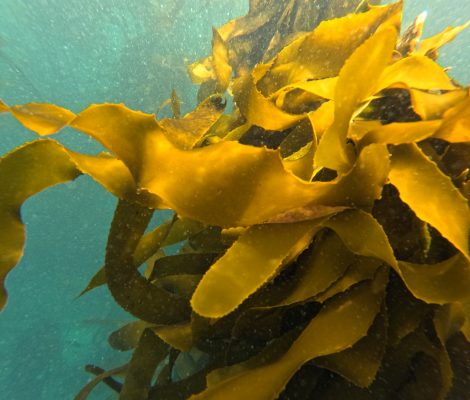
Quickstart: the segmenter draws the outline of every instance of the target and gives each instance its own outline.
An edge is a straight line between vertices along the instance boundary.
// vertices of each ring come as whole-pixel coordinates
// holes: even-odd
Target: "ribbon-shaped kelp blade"
[[[462,25],[452,28],[453,27],[448,27],[441,32],[429,38],[424,39],[420,42],[416,53],[427,56],[435,57],[437,50],[441,47],[450,42],[462,31],[470,25],[470,20],[468,22]]]
[[[223,99],[220,95],[214,95],[209,97],[197,106],[195,110],[187,114],[181,119],[163,119],[159,121],[160,126],[164,129],[167,137],[176,147],[185,150],[191,149],[197,145],[209,130],[219,119],[223,113],[226,105]]]
[[[221,318],[234,310],[249,296],[255,292],[264,284],[273,277],[286,260],[296,256],[308,246],[314,233],[317,222],[308,221],[292,224],[269,224],[250,227],[227,251],[221,258],[217,260],[203,277],[194,294],[191,301],[192,308],[196,313],[209,318]]]
[[[121,400],[147,400],[154,375],[159,363],[163,362],[169,351],[169,346],[165,343],[149,329],[145,329],[133,354],[126,372],[126,376],[119,398]]]
[[[442,93],[438,92],[431,92],[412,89],[409,90],[413,111],[423,120],[430,120],[443,118],[443,117],[448,109],[453,107],[462,102],[468,98],[468,90],[464,88]]]
[[[28,103],[30,104],[12,106],[8,108],[8,111],[27,128],[42,136],[54,134],[67,125],[77,116],[74,113],[64,108],[52,104],[34,103]]]
[[[7,112],[11,111],[10,110],[8,106],[0,99],[0,113]]]
[[[352,254],[345,246],[338,236],[332,233],[320,232],[317,236],[311,247],[298,258],[297,262],[299,269],[295,276],[295,281],[292,291],[277,305],[289,305],[306,301],[324,291],[342,276],[354,259]]]
[[[338,181],[308,183],[297,178],[285,170],[278,151],[248,146],[233,142],[220,142],[213,145],[187,151],[181,150],[172,145],[153,116],[129,110],[124,105],[93,105],[80,114],[70,125],[85,132],[99,141],[125,163],[135,180],[150,193],[141,192],[139,202],[154,207],[172,207],[181,217],[186,217],[212,225],[227,227],[262,223],[289,210],[318,205],[343,205],[371,203],[380,191],[386,177],[382,176],[388,164],[386,148],[368,146],[361,152],[356,170]],[[358,187],[365,189],[365,194],[360,193]],[[368,171],[375,171],[372,175]]]
[[[350,348],[337,353],[315,359],[314,364],[339,374],[344,377],[357,386],[365,388],[370,386],[374,380],[381,365],[382,361],[387,345],[387,330],[388,326],[387,313],[384,307],[377,316],[367,335],[361,339]]]
[[[306,117],[303,113],[298,115],[288,113],[278,108],[270,99],[265,97],[257,88],[253,76],[249,74],[245,74],[234,81],[233,87],[234,99],[241,113],[249,124],[259,126],[266,130],[279,131],[289,128],[299,121]]]
[[[0,195],[0,218],[1,222],[0,237],[0,248],[2,256],[0,260],[0,274],[2,283],[8,273],[18,262],[22,254],[25,239],[24,228],[20,215],[20,206],[31,196],[50,186],[69,181],[84,173],[89,175],[106,189],[118,198],[141,202],[145,204],[154,203],[151,198],[137,195],[134,181],[128,169],[122,162],[106,153],[95,156],[84,155],[66,149],[59,143],[50,139],[41,139],[23,145],[0,159],[0,182],[3,189]],[[3,308],[6,300],[6,291],[2,292],[0,304]]]
[[[212,63],[217,81],[216,90],[217,93],[224,93],[229,86],[232,74],[232,68],[229,63],[229,52],[226,44],[224,40],[217,29],[214,26],[212,29],[213,34],[212,43]]]
[[[432,120],[430,121],[404,122],[381,125],[380,127],[372,129],[361,138],[358,145],[359,148],[374,143],[383,143],[397,145],[407,143],[414,143],[429,138],[440,128],[442,121],[440,120]]]
[[[392,153],[392,162],[389,178],[391,183],[398,189],[401,199],[414,211],[418,218],[428,223],[438,230],[442,236],[451,242],[465,257],[470,258],[469,242],[470,226],[470,212],[467,200],[452,183],[451,179],[442,172],[435,163],[426,157],[416,144],[404,144],[396,147]]]
[[[408,288],[416,298],[420,299],[428,303],[439,304],[444,304],[458,301],[461,302],[466,302],[470,301],[470,292],[468,288],[470,287],[470,262],[460,252],[452,257],[437,264],[417,264],[401,261],[399,263],[400,272],[403,279]]]
[[[442,125],[436,133],[434,137],[445,140],[451,143],[470,142],[470,100],[468,98],[458,104],[454,105],[454,107],[448,109],[445,113]]]
[[[125,364],[125,365],[111,369],[107,371],[104,371],[98,374],[93,380],[86,384],[74,398],[74,400],[86,400],[91,393],[97,385],[109,378],[115,375],[120,375],[126,372],[129,364]],[[88,366],[87,369],[88,371]]]
[[[375,7],[365,13],[351,14],[344,17],[322,22],[315,30],[299,38],[283,49],[274,60],[273,65],[259,82],[258,87],[264,95],[269,95],[282,88],[295,82],[311,79],[321,79],[337,76],[344,63],[358,47],[376,31],[378,27],[392,26],[399,30],[401,19],[402,1],[383,7]]]
[[[185,299],[169,292],[162,288],[152,284],[140,274],[134,261],[135,250],[147,226],[153,212],[149,209],[120,199],[114,216],[108,240],[105,262],[105,268],[108,287],[117,303],[125,310],[142,320],[157,324],[169,324],[180,323],[190,319],[190,303]]]
[[[383,269],[373,282],[369,282],[356,286],[347,292],[337,296],[323,306],[320,312],[312,320],[285,354],[270,364],[253,369],[243,364],[212,372],[208,376],[208,388],[200,394],[191,397],[192,400],[203,400],[216,399],[237,400],[241,398],[249,398],[253,400],[275,400],[292,376],[307,362],[318,357],[339,352],[352,346],[366,335],[381,307],[387,278],[387,273]],[[343,329],[346,325],[350,329]]]
[[[0,185],[2,189],[0,193],[0,279],[1,286],[0,293],[0,309],[4,307],[7,297],[7,293],[4,284],[5,277],[19,261],[22,255],[25,238],[25,229],[20,217],[20,207],[29,197],[51,186],[73,180],[79,176],[80,172],[67,153],[59,144],[51,140],[46,139],[33,142],[22,146],[0,159]]]
[[[424,90],[436,90],[451,91],[457,89],[451,78],[447,74],[441,66],[427,57],[418,55],[413,55],[402,59],[385,68],[384,72],[380,78],[374,91],[376,93],[384,89],[394,87],[399,87],[404,85],[410,88]]]
[[[325,167],[342,172],[348,171],[352,163],[352,156],[346,142],[350,122],[359,104],[371,96],[378,81],[383,71],[390,61],[396,44],[397,32],[393,26],[385,29],[381,29],[359,47],[346,62],[340,72],[335,91],[335,109],[334,122],[326,131],[321,138],[314,159],[315,168]]]
[[[136,267],[140,266],[158,251],[161,247],[173,244],[179,241],[177,238],[184,240],[186,233],[191,235],[191,229],[201,229],[197,223],[193,224],[192,221],[187,224],[180,220],[178,220],[173,223],[173,221],[168,221],[160,225],[144,235],[139,242],[134,253],[133,257]],[[105,267],[103,266],[94,275],[85,289],[78,295],[81,296],[89,291],[107,283],[106,282],[106,278]],[[178,230],[178,234],[173,234],[169,241],[167,237],[171,234],[172,230]],[[179,230],[181,229],[185,230],[182,232]]]

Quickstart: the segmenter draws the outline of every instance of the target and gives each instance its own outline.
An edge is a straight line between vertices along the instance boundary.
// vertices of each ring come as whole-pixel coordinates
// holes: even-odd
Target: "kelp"
[[[420,15],[399,39],[402,3],[371,7],[362,2],[342,2],[357,12],[318,24],[304,9],[306,2],[252,1],[249,14],[213,31],[212,56],[190,67],[191,75],[205,93],[196,109],[180,118],[176,92],[171,95],[173,118],[160,119],[119,104],[94,105],[77,114],[55,105],[33,103],[11,107],[0,101],[0,112],[8,113],[40,136],[51,135],[68,125],[100,142],[107,152],[96,155],[83,155],[67,149],[51,137],[37,139],[10,152],[0,159],[0,248],[1,283],[21,257],[25,234],[19,210],[25,200],[45,188],[88,174],[119,200],[108,238],[105,261],[84,292],[106,284],[117,303],[137,319],[111,334],[109,344],[118,351],[134,350],[127,366],[107,371],[93,369],[98,375],[76,397],[84,400],[98,382],[110,383],[123,399],[331,399],[454,399],[470,390],[463,361],[470,348],[470,227],[469,88],[454,81],[436,61],[437,50],[466,26],[450,29],[429,39],[421,39],[424,18]],[[174,211],[170,220],[145,233],[153,212],[164,208]],[[344,15],[338,4],[331,1],[324,14]],[[226,96],[234,94],[234,109],[226,111]],[[194,354],[199,354],[199,362],[181,362]],[[167,253],[168,246],[181,243],[175,254]],[[138,268],[146,262],[148,267],[143,275]],[[110,377],[117,374],[125,376],[122,382]],[[2,307],[6,301],[6,291],[2,291]]]

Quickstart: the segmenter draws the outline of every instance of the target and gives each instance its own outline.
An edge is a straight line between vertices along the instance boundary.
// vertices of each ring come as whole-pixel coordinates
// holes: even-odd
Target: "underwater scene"
[[[151,400],[470,400],[470,68],[470,1],[459,0],[1,0],[0,15],[0,399]]]

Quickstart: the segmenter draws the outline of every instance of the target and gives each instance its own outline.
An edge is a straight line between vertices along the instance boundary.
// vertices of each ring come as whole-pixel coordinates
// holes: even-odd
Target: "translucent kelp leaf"
[[[392,165],[389,177],[391,183],[398,189],[401,199],[410,206],[419,218],[433,226],[447,239],[469,259],[470,255],[468,245],[468,238],[470,231],[470,213],[467,200],[452,183],[449,177],[442,173],[434,162],[430,161],[415,144],[404,144],[396,147],[392,153]]]
[[[259,83],[259,88],[263,94],[271,94],[285,86],[292,83],[309,79],[322,79],[337,76],[344,63],[354,51],[358,47],[377,30],[378,25],[384,27],[392,25],[398,28],[400,23],[402,3],[400,2],[388,6],[372,8],[369,12],[358,14],[350,14],[344,17],[322,22],[313,32],[306,34],[285,47],[277,56],[271,69]]]
[[[100,184],[108,191],[117,197],[122,199],[137,200],[138,198],[136,184],[128,168],[123,162],[108,154],[104,153],[95,156],[82,154],[66,149],[68,154],[82,172],[91,176],[94,180]],[[140,200],[147,204],[152,203],[156,205],[160,202],[155,198],[155,203],[147,197],[150,201],[149,203],[140,195]]]
[[[414,112],[420,116],[424,120],[441,119],[446,111],[450,108],[465,100],[468,96],[468,90],[463,89],[461,90],[455,90],[448,92],[441,93],[441,92],[436,93],[410,89],[409,91]]]
[[[417,53],[422,55],[433,56],[436,54],[437,49],[448,43],[454,39],[462,30],[469,26],[470,21],[465,24],[454,28],[448,27],[443,31],[436,35],[421,41],[418,48]]]
[[[372,215],[360,210],[347,210],[332,217],[323,223],[324,226],[334,230],[348,248],[354,253],[362,256],[373,257],[383,261],[396,269],[397,263],[387,237],[382,227]]]
[[[470,300],[470,293],[468,289],[470,284],[470,262],[459,253],[449,259],[437,264],[417,264],[400,261],[399,266],[403,280],[408,288],[413,294],[417,298],[430,303],[444,304],[456,301],[460,301],[464,302]]]
[[[335,105],[333,101],[329,101],[322,104],[319,108],[312,112],[308,113],[308,117],[313,127],[313,128],[318,140],[322,136],[325,131],[331,126],[334,120],[334,113]]]
[[[247,123],[261,127],[267,130],[283,130],[289,128],[297,122],[305,117],[304,115],[296,115],[287,113],[278,108],[272,101],[264,96],[257,88],[251,76],[247,74],[234,81],[233,87],[234,99],[242,114],[246,119]]]
[[[287,99],[292,100],[287,96],[295,90],[300,90],[311,94],[317,96],[317,100],[320,101],[324,99],[334,100],[335,90],[338,79],[337,77],[328,78],[315,80],[301,81],[290,84],[282,88],[270,96],[270,97],[276,101],[276,105],[281,108],[288,104]]]
[[[209,97],[196,107],[196,109],[186,115],[181,119],[164,119],[159,121],[160,126],[166,131],[166,135],[171,142],[177,147],[181,149],[189,149],[193,148],[216,122],[224,112],[225,104],[221,96],[215,95]]]
[[[76,116],[75,114],[68,110],[58,106],[50,104],[32,103],[23,105],[13,106],[9,108],[10,112],[26,127],[34,131],[40,135],[49,135],[57,132],[73,120]]]
[[[315,297],[315,301],[323,303],[337,294],[345,292],[358,283],[367,280],[371,280],[376,274],[379,267],[383,264],[381,260],[369,257],[355,257],[348,266],[345,273],[340,278],[324,291],[316,296]]]
[[[217,82],[216,90],[219,94],[225,92],[229,85],[231,79],[232,73],[232,68],[229,63],[229,58],[228,49],[225,42],[216,28],[213,27],[212,32],[213,32],[212,45],[212,62]]]
[[[242,302],[275,275],[281,265],[292,257],[298,255],[309,243],[313,235],[317,222],[310,221],[293,224],[272,224],[250,227],[234,244],[209,270],[204,276],[194,294],[191,303],[194,311],[203,316],[213,318],[219,318],[229,313],[239,306]]]
[[[167,355],[169,350],[167,345],[159,338],[155,335],[151,329],[145,329],[140,338],[139,343],[131,358],[126,374],[125,380],[119,398],[123,400],[147,400],[155,371],[159,363],[162,362]]]
[[[185,323],[187,324],[169,325],[162,325],[152,328],[155,334],[161,338],[164,341],[173,347],[181,351],[188,351],[192,348],[193,344],[192,329],[192,323]]]
[[[344,377],[359,387],[369,387],[374,380],[381,365],[387,344],[387,314],[384,308],[376,317],[366,336],[361,339],[350,348],[334,354],[318,358],[313,362],[319,366],[335,372]]]
[[[456,86],[445,72],[442,67],[427,57],[419,55],[412,55],[396,62],[386,68],[381,76],[376,88],[375,92],[401,84],[413,89],[430,90],[455,90]]]
[[[470,99],[467,98],[466,100],[447,110],[444,115],[444,119],[442,125],[435,135],[435,137],[445,140],[452,143],[461,142],[470,142]]]
[[[346,62],[339,75],[335,91],[335,107],[334,122],[326,131],[321,138],[314,159],[315,168],[324,167],[343,172],[347,171],[352,163],[352,157],[347,145],[346,140],[350,121],[359,104],[373,94],[373,89],[378,82],[383,70],[391,60],[392,53],[395,47],[397,35],[395,28],[391,27],[379,31],[361,45]]]
[[[0,255],[0,281],[1,285],[0,298],[0,309],[5,306],[7,295],[4,284],[5,277],[18,262],[22,254],[25,238],[25,230],[20,215],[20,206],[26,199],[48,187],[75,179],[80,173],[62,146],[52,140],[39,140],[22,146],[13,151],[0,159],[0,185],[2,189],[0,193]]]
[[[334,182],[303,182],[285,170],[278,152],[262,148],[257,148],[228,141],[189,151],[183,151],[176,148],[166,139],[164,132],[152,116],[130,110],[121,105],[108,105],[92,106],[81,113],[71,124],[100,141],[122,160],[142,187],[150,192],[140,191],[139,202],[156,207],[172,207],[179,215],[214,225],[226,227],[261,223],[289,210],[309,206],[329,205],[338,206],[355,205],[370,206],[379,195],[388,173],[388,153],[384,145],[371,145],[362,150],[356,163],[350,172]]]
[[[191,79],[194,84],[201,84],[209,80],[215,79],[215,73],[213,67],[211,58],[209,57],[204,59],[193,63],[187,66],[188,73]]]
[[[284,299],[280,305],[287,305],[305,301],[317,295],[327,289],[330,285],[341,277],[345,272],[348,266],[353,260],[352,254],[345,246],[338,236],[330,232],[324,232],[323,234],[319,234],[312,248],[302,254],[297,261],[299,270],[296,274],[297,278],[292,292]]]
[[[144,321],[135,321],[125,325],[119,329],[111,333],[112,334],[108,337],[108,341],[111,347],[117,350],[124,351],[128,351],[136,347],[144,330],[150,325]]]
[[[252,369],[237,365],[221,371],[216,370],[208,375],[208,388],[200,394],[191,397],[192,400],[207,399],[216,399],[237,400],[241,398],[249,398],[255,400],[268,400],[277,398],[289,380],[302,365],[314,358],[339,352],[352,346],[366,335],[380,309],[386,282],[386,274],[381,273],[374,282],[356,286],[346,293],[336,297],[323,306],[322,310],[315,316],[285,354],[270,364]],[[220,380],[220,374],[225,378]],[[343,329],[346,325],[350,329]]]
[[[9,112],[10,110],[8,106],[1,100],[0,101],[0,113],[5,112]]]
[[[365,134],[359,143],[359,146],[363,146],[372,143],[384,143],[396,145],[406,143],[413,143],[418,142],[430,137],[438,130],[442,123],[441,119],[430,121],[406,122],[386,124],[372,130]]]

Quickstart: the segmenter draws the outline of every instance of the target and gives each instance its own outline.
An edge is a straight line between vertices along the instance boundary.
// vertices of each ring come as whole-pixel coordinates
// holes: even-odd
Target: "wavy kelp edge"
[[[180,349],[170,355],[171,360],[190,346],[203,349],[211,360],[200,372],[192,371],[194,382],[183,379],[179,385],[162,372],[157,387],[148,379],[166,352],[147,358],[143,350],[135,352],[133,371],[144,371],[145,381],[136,380],[136,372],[127,378],[126,398],[152,398],[160,393],[172,393],[188,384],[196,398],[235,398],[244,393],[256,399],[270,399],[290,390],[289,383],[315,359],[321,385],[305,390],[304,397],[347,392],[347,380],[373,394],[386,389],[416,391],[411,382],[400,388],[393,387],[390,370],[377,369],[377,362],[410,373],[410,357],[426,357],[419,365],[430,374],[435,364],[436,398],[444,399],[452,383],[451,355],[446,348],[448,339],[461,332],[468,337],[468,236],[470,225],[465,171],[453,176],[445,155],[460,143],[468,142],[467,92],[449,82],[433,62],[411,55],[376,71],[377,86],[367,95],[358,94],[351,100],[354,105],[345,139],[358,145],[349,167],[335,166],[337,177],[318,171],[313,179],[301,179],[286,170],[280,151],[220,140],[217,144],[204,143],[205,136],[222,113],[217,107],[198,131],[197,138],[184,139],[185,126],[155,121],[152,116],[132,111],[121,105],[95,105],[76,116],[56,106],[32,105],[10,107],[0,102],[0,111],[7,111],[41,135],[51,134],[67,124],[81,130],[99,140],[113,155],[87,156],[75,154],[50,139],[35,141],[23,148],[43,147],[60,155],[64,167],[56,166],[56,177],[49,180],[38,175],[36,184],[27,185],[16,198],[13,192],[3,197],[5,213],[23,233],[18,211],[22,201],[43,188],[87,172],[121,199],[108,243],[106,270],[110,271],[108,284],[119,305],[150,325],[140,335],[141,347],[153,351],[165,341]],[[216,258],[186,278],[187,274],[159,275],[156,269],[151,282],[137,273],[136,251],[153,208],[172,208],[182,217],[193,217],[207,226],[206,239],[189,236],[185,251],[217,252]],[[309,253],[320,247],[321,238],[333,234],[352,256],[350,263],[326,280],[322,290],[309,294],[299,277],[308,272],[321,274],[322,263],[313,262],[300,267]],[[376,104],[388,98],[397,104],[401,101],[389,89],[406,91],[413,99],[411,110],[431,109],[427,103],[442,95],[437,117],[414,122],[397,120],[391,125],[383,124]],[[409,233],[417,252],[403,259],[387,214],[378,204],[390,200],[390,214],[397,210],[415,227]],[[412,303],[423,301],[426,314],[405,314],[413,328],[403,328],[390,302],[402,283],[412,295]],[[383,326],[400,335],[397,343],[378,350],[370,335]],[[262,274],[242,277],[245,265],[257,265],[274,250],[279,253]],[[5,182],[13,181],[9,163],[23,155],[21,147],[0,160]],[[368,371],[352,371],[346,367],[357,354],[372,360]],[[333,125],[335,115],[315,117],[315,111],[295,118],[310,118],[313,127]],[[255,353],[235,351],[247,337],[257,337],[263,344]],[[279,231],[293,241],[284,250],[269,240],[269,234]],[[261,348],[283,342],[285,351],[268,359]],[[429,341],[424,326],[431,316],[440,344]],[[5,247],[13,255],[9,262],[19,260],[24,233],[16,236],[21,247]],[[344,321],[363,314],[355,332],[344,330]],[[286,322],[289,314],[304,309],[305,319],[297,317],[296,329]],[[256,108],[259,101],[274,101],[255,88],[260,96],[251,99],[249,110]],[[170,298],[163,314],[161,297],[151,295],[149,302],[141,302],[150,291]],[[337,85],[331,101],[338,103],[348,86]],[[299,157],[309,157],[313,169],[316,144],[303,153]],[[262,316],[255,329],[248,319],[251,312]],[[238,248],[247,249],[248,262],[241,265]],[[455,230],[450,229],[442,210],[450,211]],[[280,284],[291,273],[298,285]],[[321,373],[322,367],[340,375],[330,378]],[[362,46],[367,46],[383,33],[379,30]],[[360,53],[353,52],[349,63],[360,62]],[[228,276],[219,276],[220,265],[227,265]],[[258,71],[249,78],[256,86],[259,81]],[[322,140],[320,135],[306,135],[309,140]],[[267,379],[266,386],[248,383]],[[230,288],[224,292],[217,289],[223,283]],[[220,297],[222,308],[212,308]],[[241,292],[235,288],[246,279]],[[219,164],[218,154],[228,158]],[[418,169],[425,182],[413,173]],[[219,190],[234,196],[226,199]],[[170,371],[178,364],[170,361]]]

